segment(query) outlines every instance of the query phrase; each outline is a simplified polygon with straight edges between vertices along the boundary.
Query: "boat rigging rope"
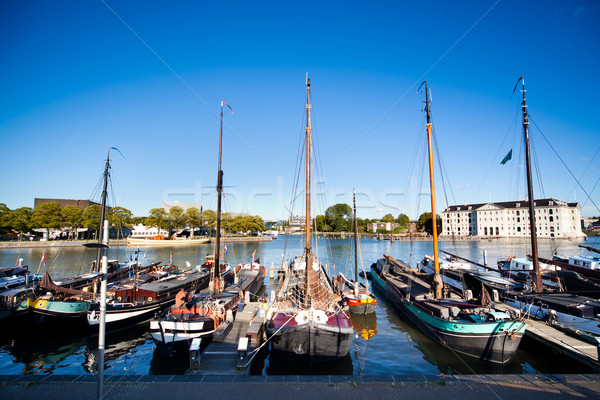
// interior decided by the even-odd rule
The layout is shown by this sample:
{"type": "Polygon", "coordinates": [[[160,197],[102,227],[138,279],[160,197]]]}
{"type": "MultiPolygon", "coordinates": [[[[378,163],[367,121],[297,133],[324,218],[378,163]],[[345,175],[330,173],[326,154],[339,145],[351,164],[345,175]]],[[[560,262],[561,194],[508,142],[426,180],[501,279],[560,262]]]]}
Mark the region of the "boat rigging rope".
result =
{"type": "Polygon", "coordinates": [[[567,170],[576,182],[577,184],[586,195],[588,199],[589,199],[600,213],[600,209],[592,199],[590,195],[583,187],[578,179],[577,179],[553,146],[551,144],[531,116],[531,114],[528,114],[530,120],[538,130],[544,139],[556,155],[567,170]]]}
{"type": "Polygon", "coordinates": [[[293,319],[299,314],[295,313],[280,327],[266,340],[261,345],[250,352],[251,356],[247,363],[241,366],[242,367],[247,367],[262,348],[278,333],[293,319]]]}

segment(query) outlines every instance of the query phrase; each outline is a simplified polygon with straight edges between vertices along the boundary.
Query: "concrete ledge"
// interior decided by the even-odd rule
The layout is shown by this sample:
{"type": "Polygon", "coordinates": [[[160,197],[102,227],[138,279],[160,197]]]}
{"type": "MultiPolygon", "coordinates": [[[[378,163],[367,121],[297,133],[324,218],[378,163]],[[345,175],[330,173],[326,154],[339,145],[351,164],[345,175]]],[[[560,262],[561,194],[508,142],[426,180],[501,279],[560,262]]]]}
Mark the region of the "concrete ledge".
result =
{"type": "MultiPolygon", "coordinates": [[[[151,375],[147,376],[133,375],[120,376],[114,375],[107,377],[104,386],[104,398],[115,400],[187,399],[201,396],[205,398],[241,398],[249,400],[299,400],[309,398],[324,398],[328,400],[343,400],[373,398],[379,400],[405,398],[442,398],[446,400],[480,400],[484,398],[497,398],[515,400],[529,400],[540,397],[546,400],[563,399],[600,398],[600,375],[554,375],[537,374],[533,375],[432,375],[394,376],[390,375],[374,376],[338,376],[334,375],[304,376],[289,375],[269,376],[172,375],[151,375]]],[[[0,398],[4,400],[20,399],[27,400],[34,398],[44,399],[79,400],[83,398],[97,398],[97,383],[92,375],[43,375],[7,376],[0,376],[0,398]]]]}

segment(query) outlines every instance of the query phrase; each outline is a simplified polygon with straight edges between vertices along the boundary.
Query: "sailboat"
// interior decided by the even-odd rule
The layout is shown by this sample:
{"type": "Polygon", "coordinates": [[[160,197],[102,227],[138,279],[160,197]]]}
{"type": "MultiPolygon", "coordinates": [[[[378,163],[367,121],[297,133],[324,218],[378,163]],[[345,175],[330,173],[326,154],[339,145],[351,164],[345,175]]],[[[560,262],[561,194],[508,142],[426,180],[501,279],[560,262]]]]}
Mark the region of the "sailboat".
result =
{"type": "Polygon", "coordinates": [[[411,267],[388,256],[377,261],[372,267],[372,282],[403,315],[434,341],[458,353],[499,364],[507,363],[514,355],[525,332],[527,324],[516,315],[510,315],[505,312],[495,308],[489,295],[483,296],[481,304],[466,300],[458,293],[444,289],[439,269],[434,176],[432,150],[430,104],[426,80],[421,86],[425,86],[426,99],[425,106],[427,120],[432,220],[433,224],[433,250],[435,270],[433,276],[411,267]]]}
{"type": "Polygon", "coordinates": [[[324,268],[313,252],[312,245],[311,210],[311,150],[312,145],[311,126],[310,79],[307,79],[306,128],[306,184],[305,247],[302,255],[297,256],[284,270],[282,282],[278,287],[274,302],[267,312],[267,333],[270,343],[271,354],[292,361],[307,363],[330,361],[348,356],[353,334],[353,329],[351,321],[324,268]]]}
{"type": "Polygon", "coordinates": [[[244,299],[246,291],[255,296],[261,287],[265,276],[265,267],[254,261],[254,255],[250,264],[240,264],[234,269],[220,259],[221,223],[221,204],[223,185],[223,172],[221,168],[221,164],[223,129],[223,111],[224,99],[221,103],[217,187],[216,235],[215,239],[214,256],[206,256],[204,265],[210,272],[209,287],[195,295],[185,290],[178,293],[174,306],[155,316],[150,322],[151,335],[161,351],[166,354],[188,349],[193,339],[209,337],[223,324],[230,324],[233,320],[233,313],[237,310],[239,303],[244,299]]]}
{"type": "Polygon", "coordinates": [[[370,290],[368,280],[365,280],[365,284],[360,283],[358,279],[358,229],[356,215],[356,204],[355,193],[353,193],[354,239],[354,281],[350,280],[341,273],[338,276],[338,286],[342,296],[352,314],[365,314],[374,313],[376,308],[377,300],[370,290]]]}
{"type": "Polygon", "coordinates": [[[574,332],[583,332],[588,335],[600,336],[600,319],[597,315],[600,311],[600,301],[594,298],[578,295],[574,293],[558,292],[550,293],[545,291],[540,264],[542,260],[552,264],[556,267],[564,268],[580,272],[592,273],[594,270],[587,271],[565,263],[554,260],[543,260],[538,257],[534,204],[530,151],[529,150],[529,126],[525,92],[524,78],[520,77],[515,86],[513,93],[521,82],[522,86],[522,101],[523,125],[525,149],[526,173],[527,181],[531,247],[532,253],[531,257],[532,271],[534,283],[532,293],[523,293],[509,292],[504,294],[503,302],[522,311],[525,315],[543,319],[550,323],[554,323],[574,332]]]}
{"type": "MultiPolygon", "coordinates": [[[[103,249],[107,247],[104,241],[104,233],[102,229],[102,225],[105,218],[108,183],[110,167],[110,146],[103,175],[103,185],[100,227],[97,243],[85,243],[85,247],[97,248],[97,256],[94,267],[97,271],[92,271],[88,274],[56,284],[46,270],[38,286],[38,292],[44,292],[35,299],[29,299],[27,305],[33,312],[36,317],[36,322],[52,323],[58,326],[64,326],[71,323],[85,327],[86,314],[93,299],[94,295],[92,288],[96,287],[102,276],[100,269],[100,263],[103,249]]],[[[115,269],[121,270],[117,262],[115,269]]]]}

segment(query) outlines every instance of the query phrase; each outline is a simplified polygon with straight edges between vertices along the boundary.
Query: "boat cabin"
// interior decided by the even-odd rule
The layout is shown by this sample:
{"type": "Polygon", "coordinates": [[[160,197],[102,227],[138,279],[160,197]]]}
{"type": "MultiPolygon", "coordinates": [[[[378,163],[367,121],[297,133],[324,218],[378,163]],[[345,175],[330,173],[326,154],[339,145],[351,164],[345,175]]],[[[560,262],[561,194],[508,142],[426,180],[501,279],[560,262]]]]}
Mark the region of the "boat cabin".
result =
{"type": "Polygon", "coordinates": [[[568,262],[571,266],[572,265],[586,268],[594,270],[600,269],[600,258],[596,257],[576,256],[570,256],[568,262]]]}

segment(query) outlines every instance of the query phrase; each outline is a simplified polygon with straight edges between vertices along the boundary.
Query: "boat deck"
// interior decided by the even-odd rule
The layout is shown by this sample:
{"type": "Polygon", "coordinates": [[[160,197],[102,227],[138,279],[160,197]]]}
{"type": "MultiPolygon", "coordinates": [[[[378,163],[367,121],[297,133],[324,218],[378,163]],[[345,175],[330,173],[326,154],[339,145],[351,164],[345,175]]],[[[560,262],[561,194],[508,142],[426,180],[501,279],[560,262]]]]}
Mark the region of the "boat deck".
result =
{"type": "Polygon", "coordinates": [[[262,344],[264,339],[264,331],[265,321],[264,317],[258,316],[261,303],[257,302],[251,302],[245,304],[242,311],[238,311],[234,321],[228,332],[225,332],[223,337],[219,337],[216,332],[212,341],[200,355],[200,362],[198,366],[192,366],[185,375],[205,374],[209,373],[215,375],[247,375],[252,361],[252,351],[262,344]],[[237,367],[240,360],[240,355],[238,351],[238,346],[240,339],[248,337],[247,359],[241,361],[242,367],[237,367]]]}

